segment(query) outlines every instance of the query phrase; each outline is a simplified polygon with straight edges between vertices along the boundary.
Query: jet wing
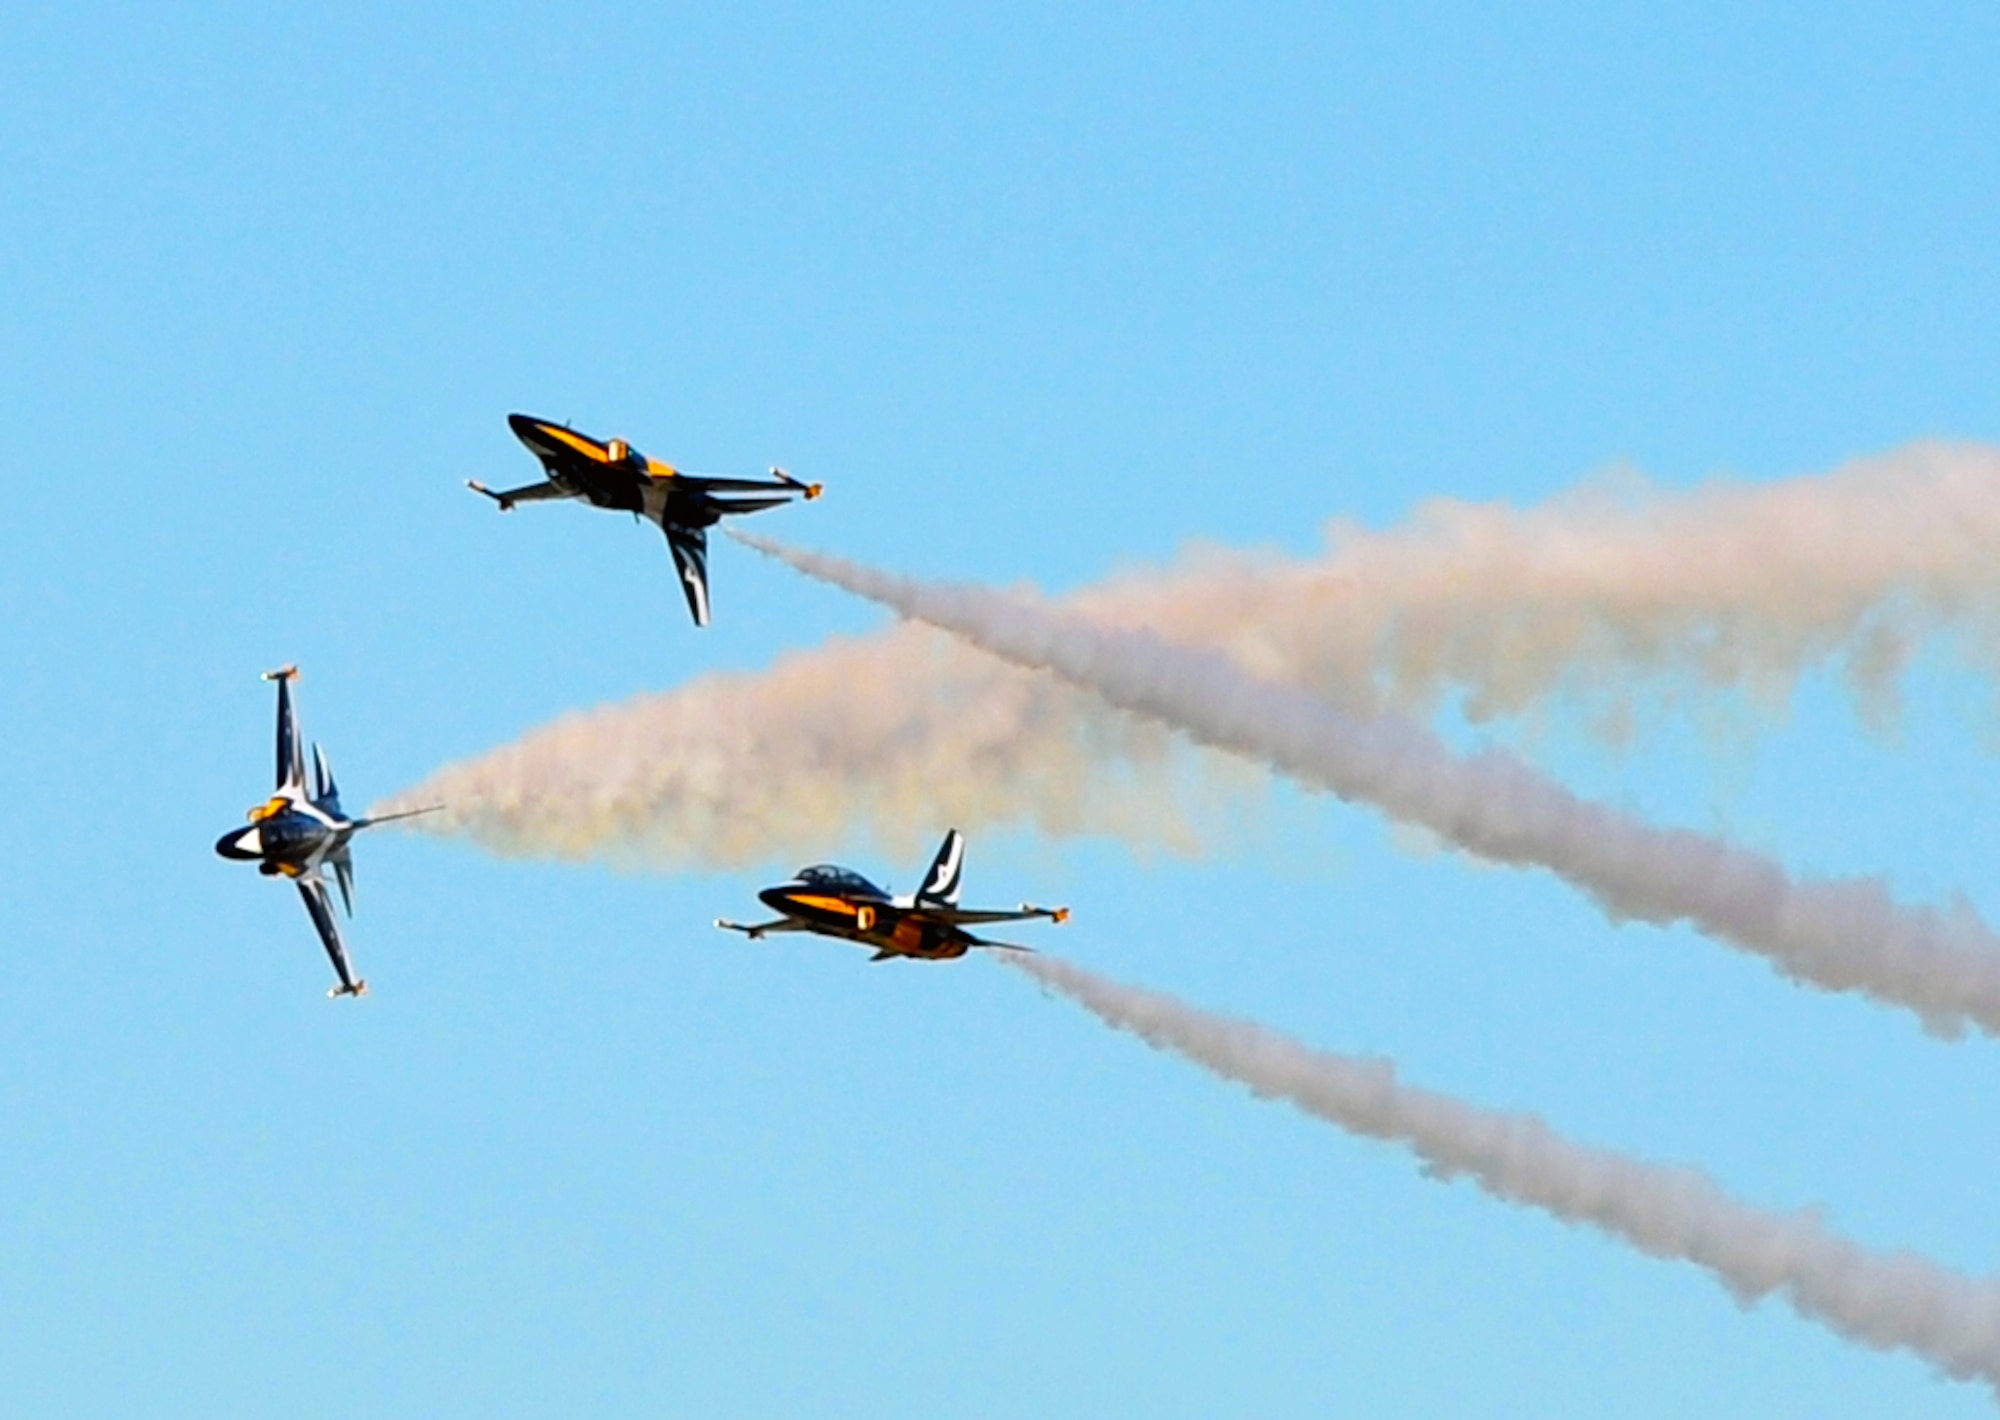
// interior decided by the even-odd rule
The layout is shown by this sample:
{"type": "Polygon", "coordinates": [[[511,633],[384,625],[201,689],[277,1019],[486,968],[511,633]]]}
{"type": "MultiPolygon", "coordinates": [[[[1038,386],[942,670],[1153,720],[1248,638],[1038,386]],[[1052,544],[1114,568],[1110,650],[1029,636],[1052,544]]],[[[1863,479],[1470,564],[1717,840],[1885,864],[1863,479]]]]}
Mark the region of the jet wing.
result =
{"type": "Polygon", "coordinates": [[[270,673],[278,685],[276,752],[276,783],[280,792],[289,788],[304,789],[305,761],[301,733],[290,695],[291,667],[283,671],[270,673]]]}
{"type": "Polygon", "coordinates": [[[718,928],[741,932],[753,940],[777,933],[807,932],[814,929],[795,919],[783,918],[760,924],[743,924],[718,917],[713,924],[718,928]]]}
{"type": "Polygon", "coordinates": [[[966,926],[1041,919],[1061,922],[1067,919],[1068,912],[1066,908],[1051,909],[1027,906],[1015,911],[969,910],[925,904],[919,908],[923,916],[948,924],[966,926]]]}
{"type": "Polygon", "coordinates": [[[786,499],[798,496],[810,501],[821,496],[822,485],[797,479],[781,468],[773,467],[770,479],[755,479],[680,473],[676,471],[673,476],[685,485],[695,487],[704,492],[750,492],[761,491],[782,493],[786,499]]]}
{"type": "Polygon", "coordinates": [[[766,479],[751,479],[678,473],[675,478],[684,485],[693,485],[702,490],[731,492],[746,491],[760,491],[783,492],[789,500],[803,491],[803,486],[766,479]]]}
{"type": "Polygon", "coordinates": [[[694,623],[700,628],[709,625],[709,600],[706,567],[706,533],[704,528],[683,526],[669,523],[665,525],[664,531],[678,569],[694,623]]]}
{"type": "Polygon", "coordinates": [[[324,879],[314,876],[299,880],[297,885],[340,983],[332,995],[359,995],[365,988],[365,983],[359,982],[353,977],[335,916],[332,911],[324,879]]]}
{"type": "Polygon", "coordinates": [[[478,480],[469,480],[467,486],[494,500],[502,511],[507,511],[519,503],[561,499],[571,496],[549,481],[497,492],[488,488],[478,480]]]}

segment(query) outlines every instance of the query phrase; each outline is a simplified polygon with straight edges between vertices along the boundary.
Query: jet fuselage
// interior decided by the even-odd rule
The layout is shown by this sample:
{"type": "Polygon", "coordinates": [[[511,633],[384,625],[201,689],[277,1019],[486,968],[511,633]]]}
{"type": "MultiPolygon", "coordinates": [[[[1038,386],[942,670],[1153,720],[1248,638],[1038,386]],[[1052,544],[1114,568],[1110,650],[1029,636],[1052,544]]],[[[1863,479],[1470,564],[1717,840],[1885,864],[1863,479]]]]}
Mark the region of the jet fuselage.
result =
{"type": "Polygon", "coordinates": [[[509,427],[542,466],[544,482],[498,492],[473,479],[468,485],[506,511],[521,504],[556,499],[579,499],[602,509],[629,512],[661,527],[679,572],[690,613],[697,626],[708,625],[707,530],[728,516],[748,514],[819,496],[821,485],[802,482],[776,467],[768,480],[689,474],[642,454],[620,438],[602,441],[551,421],[519,413],[508,415],[509,427]]]}
{"type": "Polygon", "coordinates": [[[915,894],[895,897],[855,871],[830,862],[801,867],[790,882],[760,891],[759,900],[779,915],[774,921],[750,925],[717,918],[715,926],[758,940],[776,933],[805,932],[836,937],[874,947],[877,962],[894,956],[944,961],[965,956],[972,948],[1026,952],[1030,948],[974,936],[966,927],[1040,919],[1060,923],[1068,918],[1068,908],[1044,908],[1025,903],[1015,910],[962,908],[958,902],[965,853],[963,835],[955,828],[949,830],[915,894]]]}
{"type": "Polygon", "coordinates": [[[316,802],[306,799],[280,798],[252,810],[250,824],[222,836],[215,845],[219,856],[240,861],[260,861],[260,870],[269,875],[301,876],[319,868],[351,839],[358,826],[344,817],[337,802],[316,802]]]}
{"type": "Polygon", "coordinates": [[[891,954],[943,961],[964,956],[977,939],[958,927],[928,917],[921,908],[903,906],[884,895],[829,892],[826,887],[797,881],[759,892],[760,900],[780,915],[795,918],[814,929],[869,945],[891,954]]]}
{"type": "MultiPolygon", "coordinates": [[[[673,497],[670,486],[673,470],[658,464],[620,440],[601,442],[560,425],[518,413],[509,416],[509,427],[542,465],[549,482],[566,495],[582,499],[598,507],[638,514],[664,526],[670,515],[674,521],[689,525],[691,513],[699,522],[699,511],[686,505],[703,500],[673,497]],[[666,480],[655,480],[659,474],[670,475],[666,480]]],[[[699,525],[712,525],[720,515],[711,515],[699,525]]]]}

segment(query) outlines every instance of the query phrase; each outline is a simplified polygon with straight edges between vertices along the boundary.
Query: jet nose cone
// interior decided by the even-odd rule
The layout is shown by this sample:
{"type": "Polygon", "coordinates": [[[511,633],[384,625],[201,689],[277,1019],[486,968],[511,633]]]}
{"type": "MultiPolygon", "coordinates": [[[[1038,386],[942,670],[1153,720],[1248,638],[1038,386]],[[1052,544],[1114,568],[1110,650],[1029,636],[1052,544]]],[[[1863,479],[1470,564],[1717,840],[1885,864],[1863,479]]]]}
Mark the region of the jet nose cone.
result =
{"type": "Polygon", "coordinates": [[[789,911],[788,894],[786,888],[770,888],[759,892],[759,898],[765,905],[778,912],[783,913],[789,911]]]}
{"type": "Polygon", "coordinates": [[[535,417],[520,413],[513,413],[508,416],[509,427],[518,439],[532,448],[539,449],[547,446],[550,442],[542,432],[546,422],[535,417]]]}
{"type": "Polygon", "coordinates": [[[236,860],[254,860],[261,856],[261,842],[258,830],[254,825],[247,828],[236,830],[222,836],[215,845],[216,853],[226,858],[236,860]]]}

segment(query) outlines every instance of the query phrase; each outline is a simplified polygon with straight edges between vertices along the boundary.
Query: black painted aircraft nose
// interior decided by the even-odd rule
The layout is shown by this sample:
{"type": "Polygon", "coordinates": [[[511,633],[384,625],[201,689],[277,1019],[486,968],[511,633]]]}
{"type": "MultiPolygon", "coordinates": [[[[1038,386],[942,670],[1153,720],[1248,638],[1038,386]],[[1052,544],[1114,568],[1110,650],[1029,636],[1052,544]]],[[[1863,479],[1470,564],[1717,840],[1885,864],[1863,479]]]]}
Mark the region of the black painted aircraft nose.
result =
{"type": "Polygon", "coordinates": [[[252,860],[260,856],[258,853],[246,850],[242,845],[242,840],[249,830],[239,829],[222,836],[215,845],[216,851],[220,856],[235,860],[252,860]]]}

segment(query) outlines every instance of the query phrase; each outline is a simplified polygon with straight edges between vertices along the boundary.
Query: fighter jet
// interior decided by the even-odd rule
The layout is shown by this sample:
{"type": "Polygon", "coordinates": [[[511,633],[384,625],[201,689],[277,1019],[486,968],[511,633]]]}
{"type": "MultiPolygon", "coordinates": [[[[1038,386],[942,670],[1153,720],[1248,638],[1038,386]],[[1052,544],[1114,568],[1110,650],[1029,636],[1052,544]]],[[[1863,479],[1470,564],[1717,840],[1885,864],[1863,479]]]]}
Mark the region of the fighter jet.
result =
{"type": "Polygon", "coordinates": [[[309,787],[303,745],[289,690],[298,668],[290,666],[264,673],[263,679],[277,682],[276,790],[272,797],[248,811],[248,826],[224,835],[215,846],[221,857],[258,862],[262,875],[288,877],[297,885],[337,976],[339,984],[328,991],[329,998],[365,995],[368,983],[353,976],[327,890],[323,869],[331,866],[349,917],[352,913],[352,867],[349,843],[355,833],[375,824],[435,811],[436,806],[370,818],[353,819],[345,816],[327,759],[318,744],[314,743],[309,787]]]}
{"type": "Polygon", "coordinates": [[[760,900],[782,915],[776,920],[751,926],[717,918],[716,927],[742,932],[754,941],[774,933],[804,931],[851,940],[876,949],[872,961],[904,956],[936,961],[961,957],[971,948],[1032,951],[1016,944],[980,939],[963,930],[969,926],[1045,918],[1059,924],[1068,918],[1068,908],[1045,908],[1024,904],[1016,911],[962,909],[958,906],[965,844],[959,830],[949,830],[918,893],[896,898],[851,870],[828,863],[801,868],[791,882],[761,891],[760,900]]]}
{"type": "Polygon", "coordinates": [[[821,484],[803,482],[774,466],[769,480],[687,474],[639,452],[621,438],[602,442],[557,423],[518,413],[508,416],[511,429],[544,466],[546,481],[498,493],[473,479],[467,486],[494,500],[503,512],[520,503],[578,497],[597,507],[625,511],[661,526],[678,568],[691,614],[697,627],[710,624],[706,563],[706,530],[725,516],[750,513],[785,504],[799,495],[810,501],[821,495],[821,484]]]}

